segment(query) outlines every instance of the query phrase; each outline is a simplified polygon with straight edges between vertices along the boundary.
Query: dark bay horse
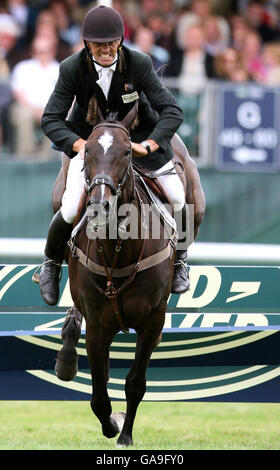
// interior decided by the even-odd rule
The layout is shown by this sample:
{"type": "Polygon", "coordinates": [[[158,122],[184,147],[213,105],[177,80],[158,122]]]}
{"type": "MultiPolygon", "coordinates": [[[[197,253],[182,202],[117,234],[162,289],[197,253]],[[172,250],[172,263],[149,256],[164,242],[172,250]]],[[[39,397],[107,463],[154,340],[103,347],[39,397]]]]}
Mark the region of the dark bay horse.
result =
{"type": "MultiPolygon", "coordinates": [[[[76,308],[82,313],[86,323],[86,347],[92,378],[92,392],[91,407],[101,424],[103,434],[110,439],[120,433],[117,443],[120,447],[132,445],[132,429],[138,406],[144,396],[146,387],[146,371],[151,354],[161,338],[161,334],[165,319],[165,314],[172,283],[174,255],[175,251],[172,237],[153,238],[150,224],[151,214],[143,221],[143,204],[148,205],[148,198],[137,182],[133,172],[131,146],[129,131],[138,110],[134,108],[122,122],[103,121],[96,125],[87,141],[85,153],[86,202],[81,206],[80,219],[73,233],[70,243],[71,254],[68,261],[71,296],[76,308]],[[129,328],[137,332],[137,339],[134,362],[126,378],[125,387],[127,406],[126,413],[113,413],[107,390],[107,384],[109,377],[109,349],[114,337],[121,329],[125,333],[129,328]],[[110,220],[110,212],[113,208],[124,209],[122,215],[110,220]],[[122,233],[134,229],[135,237],[122,237],[118,234],[122,225],[122,233]],[[116,237],[107,236],[109,229],[116,229],[116,237]],[[101,238],[99,234],[105,228],[105,235],[101,238]],[[143,223],[146,231],[143,236],[143,223]]],[[[160,230],[164,230],[161,222],[160,230]]]]}

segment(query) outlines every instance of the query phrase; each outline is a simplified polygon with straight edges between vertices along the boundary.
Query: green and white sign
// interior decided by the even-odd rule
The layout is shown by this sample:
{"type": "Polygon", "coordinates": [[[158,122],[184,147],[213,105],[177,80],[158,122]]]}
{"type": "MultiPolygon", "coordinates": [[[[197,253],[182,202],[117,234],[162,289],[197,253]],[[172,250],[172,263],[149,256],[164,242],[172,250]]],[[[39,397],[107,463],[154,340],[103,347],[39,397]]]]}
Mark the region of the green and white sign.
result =
{"type": "MultiPolygon", "coordinates": [[[[189,269],[191,285],[191,289],[183,295],[171,295],[168,304],[168,311],[177,311],[230,312],[239,313],[243,312],[264,313],[280,312],[280,269],[276,267],[239,267],[191,266],[189,269]]],[[[37,266],[33,265],[8,265],[0,267],[0,308],[19,306],[47,307],[41,299],[38,285],[32,283],[32,276],[37,266]]],[[[59,300],[58,307],[67,308],[73,304],[69,287],[67,266],[64,265],[61,283],[61,295],[59,300]]]]}

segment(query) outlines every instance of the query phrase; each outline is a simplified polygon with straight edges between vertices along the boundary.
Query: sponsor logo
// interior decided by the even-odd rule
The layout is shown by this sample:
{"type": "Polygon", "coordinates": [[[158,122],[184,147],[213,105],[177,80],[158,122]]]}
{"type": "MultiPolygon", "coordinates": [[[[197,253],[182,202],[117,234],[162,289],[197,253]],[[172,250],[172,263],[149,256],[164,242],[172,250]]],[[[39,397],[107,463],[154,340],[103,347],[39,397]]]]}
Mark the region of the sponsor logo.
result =
{"type": "MultiPolygon", "coordinates": [[[[191,285],[190,290],[181,296],[172,294],[169,299],[168,306],[170,312],[172,309],[179,310],[203,309],[208,310],[218,308],[218,311],[242,312],[242,307],[250,308],[252,312],[256,313],[256,307],[260,308],[260,313],[279,312],[280,294],[278,287],[280,280],[280,271],[278,267],[265,268],[261,267],[226,267],[204,266],[190,266],[189,270],[191,285]]],[[[37,266],[33,265],[9,265],[0,267],[0,307],[9,306],[46,306],[41,298],[38,286],[31,281],[32,277],[37,266]]],[[[64,266],[61,287],[62,293],[57,307],[67,308],[73,305],[69,285],[67,266],[64,266]]]]}

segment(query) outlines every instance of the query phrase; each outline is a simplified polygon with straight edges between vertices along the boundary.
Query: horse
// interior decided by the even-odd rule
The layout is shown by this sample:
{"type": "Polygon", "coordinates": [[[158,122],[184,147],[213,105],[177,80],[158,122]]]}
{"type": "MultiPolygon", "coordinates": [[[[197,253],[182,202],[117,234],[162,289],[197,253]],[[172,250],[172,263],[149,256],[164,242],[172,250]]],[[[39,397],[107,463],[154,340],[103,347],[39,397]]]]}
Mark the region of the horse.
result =
{"type": "MultiPolygon", "coordinates": [[[[69,244],[70,254],[68,260],[69,279],[71,295],[76,309],[83,314],[86,324],[86,348],[92,379],[92,388],[91,409],[101,424],[103,435],[110,439],[120,433],[116,445],[126,447],[133,444],[132,432],[137,409],[144,396],[146,388],[146,372],[152,352],[161,339],[168,299],[171,291],[176,238],[176,230],[169,236],[153,239],[150,223],[151,215],[143,222],[143,207],[149,205],[149,199],[133,169],[131,144],[129,131],[136,116],[137,108],[133,108],[122,121],[104,120],[95,125],[86,143],[84,169],[85,173],[86,191],[80,207],[78,219],[69,244]],[[119,332],[127,333],[131,329],[136,332],[137,338],[134,360],[125,382],[126,413],[113,413],[107,389],[107,383],[109,379],[109,349],[115,335],[119,332]],[[114,208],[117,215],[115,221],[116,237],[109,237],[110,213],[114,208]],[[121,237],[119,233],[127,233],[128,226],[132,229],[136,223],[136,237],[121,237]],[[126,208],[119,217],[120,208],[126,208]],[[100,236],[102,227],[105,232],[100,236]],[[145,221],[145,228],[143,236],[143,225],[145,221]]],[[[159,216],[161,235],[164,229],[163,222],[159,216]]]]}
{"type": "MultiPolygon", "coordinates": [[[[80,337],[82,314],[86,322],[86,346],[92,377],[92,395],[91,404],[92,410],[101,423],[103,434],[110,438],[120,434],[117,444],[121,446],[133,445],[132,434],[133,425],[138,406],[145,394],[145,376],[150,357],[155,347],[160,341],[172,281],[174,257],[174,241],[172,237],[153,240],[148,232],[148,240],[143,240],[139,231],[137,238],[123,241],[108,238],[100,242],[96,236],[93,241],[87,230],[88,226],[98,227],[96,221],[92,224],[94,212],[89,210],[97,206],[102,207],[107,227],[110,198],[115,197],[119,205],[124,205],[128,201],[131,208],[136,206],[138,217],[141,212],[139,207],[148,203],[147,196],[139,187],[139,178],[135,176],[133,171],[129,131],[138,114],[135,106],[122,122],[105,122],[93,98],[89,106],[87,120],[93,126],[93,130],[87,141],[85,156],[85,172],[87,188],[74,231],[75,235],[65,252],[65,259],[69,267],[70,290],[74,304],[66,318],[62,331],[63,347],[58,354],[55,368],[57,376],[63,380],[72,380],[78,370],[78,358],[75,347],[80,337]],[[127,404],[127,413],[112,413],[111,405],[106,386],[109,376],[109,348],[113,338],[121,329],[126,334],[130,327],[137,332],[137,341],[134,361],[126,380],[125,389],[127,404]],[[107,135],[102,148],[100,141],[103,135],[107,135]],[[105,159],[104,154],[106,145],[108,147],[105,159]]],[[[194,205],[194,237],[196,237],[205,212],[205,199],[197,169],[180,137],[176,133],[171,142],[175,156],[173,160],[174,164],[179,160],[183,169],[179,174],[186,192],[186,202],[194,205]]],[[[53,188],[52,198],[54,213],[60,208],[70,160],[67,156],[63,155],[61,168],[53,188]]],[[[137,221],[138,228],[142,226],[143,219],[137,221]]],[[[127,219],[123,216],[121,222],[125,231],[124,221],[127,219]]]]}

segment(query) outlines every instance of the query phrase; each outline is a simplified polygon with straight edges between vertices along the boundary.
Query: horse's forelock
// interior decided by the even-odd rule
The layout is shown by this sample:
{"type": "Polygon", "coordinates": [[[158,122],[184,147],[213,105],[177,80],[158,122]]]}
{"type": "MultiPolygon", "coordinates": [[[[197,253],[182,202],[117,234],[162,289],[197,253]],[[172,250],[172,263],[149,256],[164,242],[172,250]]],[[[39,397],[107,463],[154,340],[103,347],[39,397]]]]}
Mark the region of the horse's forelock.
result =
{"type": "Polygon", "coordinates": [[[118,122],[118,112],[110,112],[106,117],[106,122],[110,122],[113,123],[118,122]]]}

